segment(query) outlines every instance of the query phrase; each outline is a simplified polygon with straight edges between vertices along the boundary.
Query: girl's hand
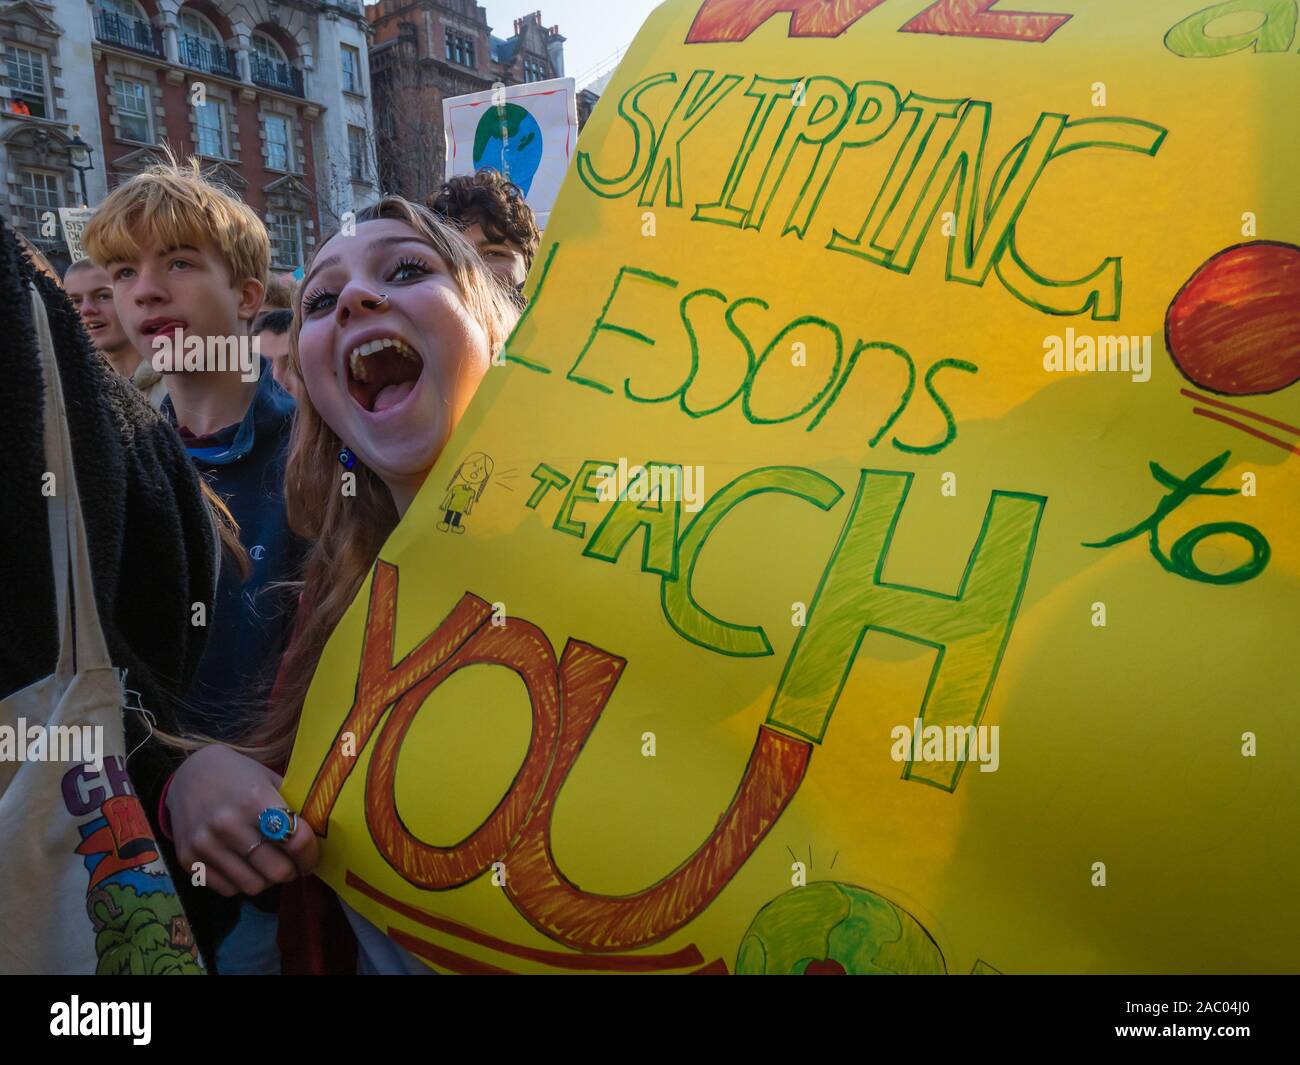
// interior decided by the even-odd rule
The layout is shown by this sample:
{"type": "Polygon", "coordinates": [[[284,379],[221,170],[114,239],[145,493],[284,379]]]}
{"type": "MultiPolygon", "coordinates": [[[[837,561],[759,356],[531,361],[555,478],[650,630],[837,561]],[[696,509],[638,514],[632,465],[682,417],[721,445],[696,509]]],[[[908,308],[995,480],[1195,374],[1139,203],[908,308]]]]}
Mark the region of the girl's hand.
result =
{"type": "Polygon", "coordinates": [[[262,837],[257,821],[264,808],[288,806],[278,790],[283,779],[260,763],[220,744],[211,744],[190,755],[175,774],[166,801],[178,857],[188,871],[198,861],[206,867],[206,884],[224,896],[258,895],[272,885],[288,882],[312,872],[319,860],[318,840],[310,824],[300,817],[294,834],[278,844],[262,837]]]}

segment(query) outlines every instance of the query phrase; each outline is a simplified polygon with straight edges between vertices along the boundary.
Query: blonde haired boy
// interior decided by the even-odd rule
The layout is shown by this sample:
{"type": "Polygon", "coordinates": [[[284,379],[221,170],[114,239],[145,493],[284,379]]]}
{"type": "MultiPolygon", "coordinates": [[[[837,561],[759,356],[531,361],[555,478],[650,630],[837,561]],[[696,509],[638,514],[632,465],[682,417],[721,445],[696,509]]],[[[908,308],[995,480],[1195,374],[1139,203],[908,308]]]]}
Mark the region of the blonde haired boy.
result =
{"type": "MultiPolygon", "coordinates": [[[[196,681],[187,696],[190,712],[179,719],[181,729],[221,740],[233,740],[246,731],[267,694],[292,624],[292,604],[281,588],[271,587],[296,577],[304,546],[290,532],[285,515],[284,472],[294,405],[261,359],[254,359],[255,375],[230,352],[251,353],[250,323],[262,306],[271,248],[265,226],[251,208],[204,178],[195,161],[183,166],[170,159],[139,174],[114,190],[97,210],[82,235],[87,255],[109,273],[118,317],[135,349],[165,372],[168,395],[160,410],[177,428],[198,471],[227,502],[251,560],[251,574],[245,581],[233,559],[223,559],[213,616],[207,618],[208,640],[196,681]],[[168,345],[174,357],[159,365],[168,345]]],[[[219,946],[214,967],[221,972],[279,972],[274,916],[245,898],[236,929],[219,946]]]]}

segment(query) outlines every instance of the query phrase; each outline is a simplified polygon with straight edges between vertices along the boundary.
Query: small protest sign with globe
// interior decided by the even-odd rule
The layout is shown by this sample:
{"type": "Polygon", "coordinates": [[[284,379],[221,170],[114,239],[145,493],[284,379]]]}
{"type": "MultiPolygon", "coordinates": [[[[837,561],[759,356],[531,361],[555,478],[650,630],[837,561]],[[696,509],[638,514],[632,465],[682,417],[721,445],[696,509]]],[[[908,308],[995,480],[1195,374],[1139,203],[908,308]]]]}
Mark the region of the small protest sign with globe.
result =
{"type": "Polygon", "coordinates": [[[520,188],[526,197],[542,160],[543,148],[543,136],[539,123],[530,112],[518,104],[507,103],[486,110],[477,125],[473,153],[474,166],[476,170],[488,167],[499,171],[520,188]]]}

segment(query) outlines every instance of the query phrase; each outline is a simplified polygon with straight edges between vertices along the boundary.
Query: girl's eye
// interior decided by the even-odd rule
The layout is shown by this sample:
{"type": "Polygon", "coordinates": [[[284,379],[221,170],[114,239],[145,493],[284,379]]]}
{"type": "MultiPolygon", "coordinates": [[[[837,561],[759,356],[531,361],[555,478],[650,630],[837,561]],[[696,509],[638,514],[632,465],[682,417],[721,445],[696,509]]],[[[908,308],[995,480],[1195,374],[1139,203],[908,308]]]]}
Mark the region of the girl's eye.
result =
{"type": "Polygon", "coordinates": [[[432,274],[433,270],[427,263],[418,259],[404,259],[399,262],[390,279],[394,281],[402,281],[432,274]]]}
{"type": "Polygon", "coordinates": [[[178,267],[182,269],[188,269],[191,264],[184,260],[180,259],[175,259],[169,264],[170,268],[174,269],[178,267]]]}
{"type": "Polygon", "coordinates": [[[305,314],[309,315],[319,311],[333,306],[336,299],[336,295],[317,289],[305,296],[302,305],[305,314]]]}
{"type": "Polygon", "coordinates": [[[133,268],[123,267],[115,271],[112,278],[114,282],[128,279],[134,276],[134,272],[133,268]]]}

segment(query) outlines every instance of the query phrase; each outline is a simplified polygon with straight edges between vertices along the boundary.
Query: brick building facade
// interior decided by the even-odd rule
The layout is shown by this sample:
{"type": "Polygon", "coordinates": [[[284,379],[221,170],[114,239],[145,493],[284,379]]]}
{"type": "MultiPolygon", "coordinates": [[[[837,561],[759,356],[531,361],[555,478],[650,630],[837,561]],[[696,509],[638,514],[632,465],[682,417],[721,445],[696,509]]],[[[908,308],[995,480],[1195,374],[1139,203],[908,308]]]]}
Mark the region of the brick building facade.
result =
{"type": "Polygon", "coordinates": [[[272,239],[274,268],[291,269],[303,263],[322,231],[338,224],[341,214],[372,201],[377,194],[367,29],[359,0],[56,0],[16,0],[0,4],[0,169],[7,183],[0,204],[6,218],[61,265],[68,260],[60,238],[41,233],[40,218],[53,207],[81,205],[82,195],[69,148],[77,134],[94,149],[94,169],[86,173],[86,198],[93,207],[115,186],[160,157],[166,144],[180,157],[197,155],[207,172],[232,189],[266,220],[272,239]]]}
{"type": "Polygon", "coordinates": [[[421,201],[441,182],[445,164],[442,106],[444,98],[488,90],[499,82],[510,85],[564,76],[563,37],[556,26],[544,27],[540,11],[515,20],[513,36],[505,39],[493,35],[485,9],[473,0],[384,0],[365,9],[374,32],[370,55],[377,121],[376,142],[380,180],[384,189],[421,201]]]}

